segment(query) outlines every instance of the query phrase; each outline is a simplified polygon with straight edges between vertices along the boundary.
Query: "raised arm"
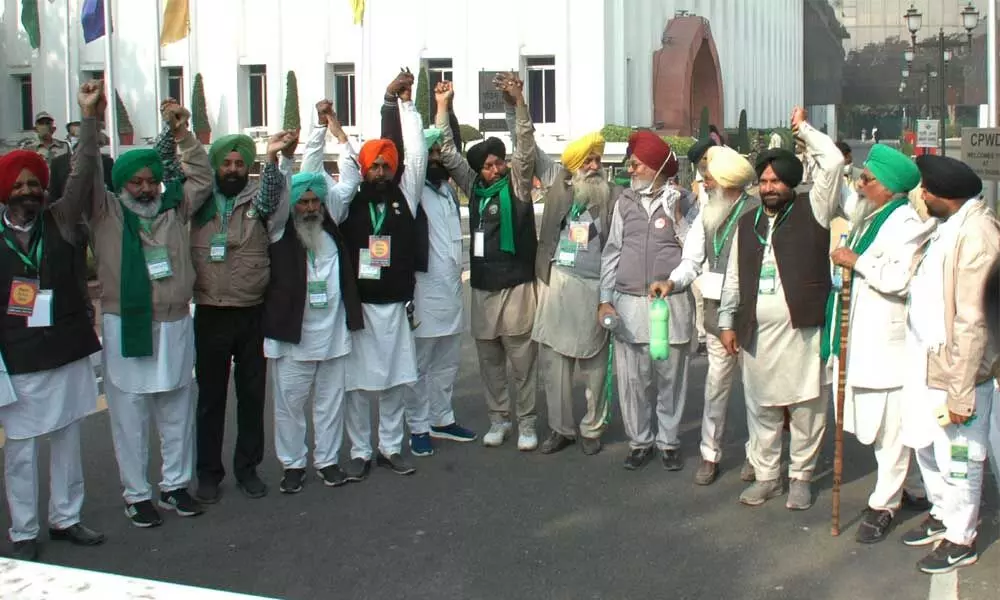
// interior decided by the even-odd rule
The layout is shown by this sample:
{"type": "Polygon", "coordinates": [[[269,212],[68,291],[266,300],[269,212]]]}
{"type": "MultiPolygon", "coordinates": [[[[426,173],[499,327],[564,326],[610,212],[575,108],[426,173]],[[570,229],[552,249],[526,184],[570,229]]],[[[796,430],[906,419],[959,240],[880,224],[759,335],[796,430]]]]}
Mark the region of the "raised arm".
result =
{"type": "Polygon", "coordinates": [[[282,158],[287,162],[289,155],[293,155],[298,142],[298,131],[281,131],[269,138],[266,153],[266,160],[261,173],[258,192],[252,202],[259,215],[267,219],[268,235],[273,239],[283,232],[289,215],[290,201],[290,168],[287,164],[282,169],[282,158]]]}
{"type": "Polygon", "coordinates": [[[814,216],[821,225],[828,228],[834,217],[843,212],[841,188],[841,180],[844,157],[832,138],[812,127],[806,120],[807,115],[804,109],[797,107],[793,110],[792,123],[797,135],[806,144],[806,151],[816,168],[812,171],[813,183],[809,196],[814,216]]]}
{"type": "Polygon", "coordinates": [[[451,82],[439,82],[435,89],[435,98],[437,105],[436,119],[435,126],[442,131],[441,148],[442,163],[457,186],[467,197],[472,197],[472,186],[478,174],[469,166],[467,161],[462,157],[454,143],[454,133],[451,126],[449,115],[449,110],[454,92],[451,82]]]}
{"type": "Polygon", "coordinates": [[[423,138],[423,129],[421,116],[412,101],[405,102],[400,99],[400,115],[405,152],[403,157],[404,167],[400,187],[407,200],[411,213],[415,216],[421,196],[421,192],[426,178],[427,158],[427,151],[423,138]]]}
{"type": "Polygon", "coordinates": [[[169,100],[160,105],[165,126],[157,140],[155,146],[164,167],[164,183],[183,182],[183,199],[180,209],[180,214],[186,223],[212,195],[214,183],[214,172],[204,147],[189,130],[188,125],[190,117],[188,110],[169,100]]]}
{"type": "Polygon", "coordinates": [[[535,175],[535,162],[537,155],[537,147],[534,137],[534,130],[523,95],[523,85],[516,76],[509,75],[502,83],[504,93],[510,95],[515,101],[515,131],[516,146],[511,159],[511,182],[518,200],[522,202],[532,203],[533,180],[535,175]]]}
{"type": "MultiPolygon", "coordinates": [[[[381,110],[381,138],[388,139],[394,143],[399,157],[405,157],[404,136],[402,130],[402,124],[400,118],[400,110],[399,101],[404,93],[407,101],[411,98],[413,76],[407,71],[401,71],[397,76],[387,87],[381,110]]],[[[393,183],[399,186],[405,168],[396,170],[393,179],[393,183]]]]}
{"type": "Polygon", "coordinates": [[[71,160],[71,170],[66,183],[62,199],[51,207],[51,211],[58,225],[60,234],[67,241],[77,240],[77,227],[81,219],[97,213],[102,208],[106,197],[97,130],[97,116],[103,113],[106,103],[103,86],[96,82],[86,82],[81,87],[77,98],[83,115],[79,145],[71,160]]]}
{"type": "Polygon", "coordinates": [[[339,224],[346,219],[351,201],[361,182],[360,168],[357,161],[357,155],[333,110],[331,100],[322,100],[316,104],[319,127],[314,127],[304,151],[300,172],[322,172],[327,180],[328,193],[324,203],[332,219],[339,224]],[[327,131],[336,138],[339,146],[337,150],[338,156],[339,182],[330,176],[323,166],[323,153],[327,131]]]}
{"type": "MultiPolygon", "coordinates": [[[[534,162],[535,175],[539,180],[543,188],[547,190],[556,182],[562,171],[562,166],[551,158],[547,153],[537,150],[537,143],[534,162]]],[[[515,104],[508,100],[508,95],[504,93],[505,105],[505,121],[512,140],[515,154],[519,147],[516,130],[517,126],[517,116],[515,104]]],[[[532,140],[534,131],[532,123],[532,140]]],[[[528,117],[530,123],[530,111],[528,117]]]]}

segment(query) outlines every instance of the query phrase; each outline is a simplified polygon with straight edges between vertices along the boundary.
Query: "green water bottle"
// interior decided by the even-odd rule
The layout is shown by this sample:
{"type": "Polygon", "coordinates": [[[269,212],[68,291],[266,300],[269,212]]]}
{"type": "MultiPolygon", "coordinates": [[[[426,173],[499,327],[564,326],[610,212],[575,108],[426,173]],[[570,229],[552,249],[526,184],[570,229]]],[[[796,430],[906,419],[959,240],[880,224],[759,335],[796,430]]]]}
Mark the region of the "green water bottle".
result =
{"type": "Polygon", "coordinates": [[[649,309],[650,325],[650,341],[649,346],[651,359],[656,360],[666,360],[669,355],[669,307],[667,302],[664,298],[658,297],[652,301],[649,309]]]}

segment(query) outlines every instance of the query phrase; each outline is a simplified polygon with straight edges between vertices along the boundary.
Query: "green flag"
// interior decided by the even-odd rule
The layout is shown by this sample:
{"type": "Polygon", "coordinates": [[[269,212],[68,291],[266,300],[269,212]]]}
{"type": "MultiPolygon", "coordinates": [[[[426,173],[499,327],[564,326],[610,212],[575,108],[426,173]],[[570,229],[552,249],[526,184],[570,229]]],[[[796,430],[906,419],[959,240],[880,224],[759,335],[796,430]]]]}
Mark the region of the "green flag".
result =
{"type": "Polygon", "coordinates": [[[38,5],[37,0],[22,0],[22,11],[21,22],[28,36],[29,42],[32,49],[38,49],[40,46],[40,35],[38,5]]]}

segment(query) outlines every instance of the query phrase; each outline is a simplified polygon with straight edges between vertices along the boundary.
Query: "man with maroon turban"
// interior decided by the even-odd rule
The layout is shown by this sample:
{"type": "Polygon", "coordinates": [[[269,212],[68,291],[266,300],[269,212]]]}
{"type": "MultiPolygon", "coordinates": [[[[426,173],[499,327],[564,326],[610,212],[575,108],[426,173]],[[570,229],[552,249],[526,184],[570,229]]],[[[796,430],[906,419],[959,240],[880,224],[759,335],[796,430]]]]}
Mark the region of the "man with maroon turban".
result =
{"type": "MultiPolygon", "coordinates": [[[[19,150],[0,157],[0,234],[4,239],[0,247],[0,282],[4,307],[0,330],[0,420],[7,440],[4,452],[5,487],[11,518],[10,538],[13,543],[13,558],[35,561],[40,528],[37,515],[39,439],[48,435],[50,442],[50,467],[49,538],[87,546],[104,543],[105,536],[82,525],[79,519],[85,493],[80,446],[80,421],[96,408],[97,389],[89,357],[101,348],[89,318],[86,301],[74,271],[87,247],[78,243],[77,231],[98,164],[96,154],[76,153],[61,202],[46,207],[45,196],[50,174],[44,158],[35,152],[19,150]]],[[[94,83],[85,83],[78,96],[83,116],[82,139],[96,141],[96,117],[103,113],[104,91],[94,83]]]]}
{"type": "Polygon", "coordinates": [[[654,361],[650,357],[649,301],[647,291],[654,281],[666,279],[681,262],[683,239],[697,212],[691,206],[694,196],[684,194],[666,182],[678,172],[678,160],[669,145],[650,130],[632,133],[628,143],[630,188],[621,194],[614,210],[608,239],[602,254],[599,319],[614,324],[614,356],[622,418],[630,449],[623,466],[631,471],[643,466],[655,447],[660,450],[664,469],[675,471],[684,468],[680,450],[679,427],[684,407],[689,359],[694,332],[694,300],[689,290],[676,291],[665,296],[670,310],[668,358],[654,361]]]}

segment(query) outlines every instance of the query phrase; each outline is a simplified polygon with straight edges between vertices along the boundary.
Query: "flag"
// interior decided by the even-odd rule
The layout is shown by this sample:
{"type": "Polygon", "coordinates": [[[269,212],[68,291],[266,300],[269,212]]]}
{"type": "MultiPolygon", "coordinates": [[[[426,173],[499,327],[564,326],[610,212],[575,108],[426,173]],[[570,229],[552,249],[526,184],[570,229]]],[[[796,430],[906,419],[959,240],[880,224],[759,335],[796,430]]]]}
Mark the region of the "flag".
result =
{"type": "Polygon", "coordinates": [[[361,25],[363,21],[364,12],[365,6],[365,0],[351,0],[352,7],[354,18],[354,25],[361,25]]]}
{"type": "Polygon", "coordinates": [[[183,39],[189,34],[190,28],[189,0],[167,0],[163,16],[160,45],[165,46],[183,39]]]}
{"type": "Polygon", "coordinates": [[[40,37],[39,14],[37,0],[22,0],[22,7],[21,22],[28,36],[29,42],[32,49],[38,49],[40,46],[40,37]]]}
{"type": "Polygon", "coordinates": [[[85,43],[89,43],[100,38],[105,35],[105,0],[84,0],[82,9],[81,22],[84,34],[85,43]]]}

